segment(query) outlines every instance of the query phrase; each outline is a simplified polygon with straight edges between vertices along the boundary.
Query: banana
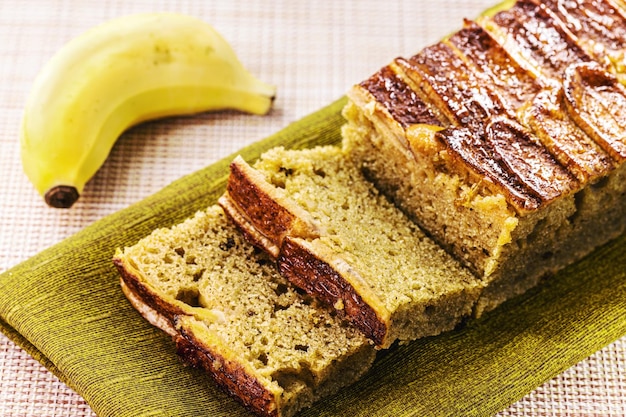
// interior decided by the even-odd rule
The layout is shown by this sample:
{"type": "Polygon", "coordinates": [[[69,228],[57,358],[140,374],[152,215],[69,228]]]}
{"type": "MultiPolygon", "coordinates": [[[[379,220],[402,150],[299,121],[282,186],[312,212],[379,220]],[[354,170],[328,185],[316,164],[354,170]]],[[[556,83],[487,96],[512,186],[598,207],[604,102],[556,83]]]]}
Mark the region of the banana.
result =
{"type": "Polygon", "coordinates": [[[76,202],[88,181],[102,165],[119,136],[130,127],[145,121],[163,117],[226,109],[261,115],[270,111],[276,88],[257,79],[246,70],[230,46],[209,24],[189,16],[171,13],[151,13],[126,16],[103,23],[72,40],[59,50],[43,68],[35,80],[25,106],[20,133],[22,163],[25,173],[49,206],[68,209],[76,202]]]}

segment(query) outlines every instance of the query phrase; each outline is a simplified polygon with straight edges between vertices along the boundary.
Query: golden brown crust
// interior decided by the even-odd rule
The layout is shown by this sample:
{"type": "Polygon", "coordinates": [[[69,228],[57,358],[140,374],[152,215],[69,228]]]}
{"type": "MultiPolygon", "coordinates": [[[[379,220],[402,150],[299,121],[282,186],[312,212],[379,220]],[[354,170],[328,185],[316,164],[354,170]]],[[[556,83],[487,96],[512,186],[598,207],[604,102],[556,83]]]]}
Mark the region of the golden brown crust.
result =
{"type": "Polygon", "coordinates": [[[120,286],[124,294],[130,303],[148,322],[171,336],[176,336],[176,331],[171,320],[147,304],[135,293],[127,285],[123,278],[120,278],[120,286]]]}
{"type": "Polygon", "coordinates": [[[227,189],[230,202],[234,205],[242,205],[247,208],[246,212],[239,210],[241,214],[245,213],[245,218],[270,241],[278,247],[285,235],[289,233],[297,219],[295,214],[276,202],[276,197],[271,194],[273,190],[268,190],[263,187],[264,181],[257,177],[258,173],[249,169],[249,166],[236,158],[231,164],[231,169],[227,189]]]}
{"type": "Polygon", "coordinates": [[[246,240],[255,246],[265,251],[275,259],[278,257],[280,250],[279,246],[273,241],[264,235],[260,233],[247,217],[242,214],[242,210],[238,208],[236,203],[228,192],[227,192],[218,199],[218,203],[223,209],[228,218],[236,225],[244,236],[246,240]]]}
{"type": "Polygon", "coordinates": [[[413,125],[404,126],[396,119],[391,114],[386,103],[375,99],[371,92],[361,85],[357,84],[350,89],[347,94],[350,100],[360,106],[363,111],[367,112],[368,117],[377,121],[381,129],[384,129],[387,137],[392,138],[394,146],[397,146],[405,152],[409,149],[408,138],[406,134],[408,129],[413,125]]]}
{"type": "MultiPolygon", "coordinates": [[[[125,295],[132,294],[129,300],[133,306],[140,305],[145,305],[161,318],[153,320],[164,323],[156,326],[169,333],[172,334],[174,316],[185,314],[184,310],[177,306],[167,302],[161,298],[158,294],[142,283],[141,279],[136,274],[120,257],[114,257],[113,262],[119,273],[124,284],[123,288],[125,295]]],[[[152,320],[144,315],[152,324],[152,320]]],[[[142,310],[138,310],[143,314],[142,310]]]]}
{"type": "Polygon", "coordinates": [[[203,369],[211,376],[222,389],[244,405],[247,409],[260,416],[267,417],[276,417],[280,415],[274,394],[266,390],[260,381],[248,373],[242,365],[235,361],[229,360],[197,338],[194,333],[181,322],[176,322],[179,333],[175,338],[178,354],[187,363],[194,367],[203,369]]]}
{"type": "MultiPolygon", "coordinates": [[[[368,338],[372,340],[378,346],[385,345],[390,323],[388,317],[382,319],[372,306],[380,303],[375,300],[364,300],[355,287],[355,283],[346,278],[347,271],[338,271],[336,267],[320,258],[319,253],[314,253],[302,244],[301,240],[287,237],[283,243],[278,261],[279,270],[284,276],[297,286],[314,295],[326,303],[336,308],[340,315],[346,318],[368,338]]],[[[377,306],[380,311],[385,309],[381,306],[377,306]]]]}
{"type": "Polygon", "coordinates": [[[275,188],[267,183],[261,173],[251,168],[239,155],[231,164],[231,173],[228,180],[227,193],[222,201],[224,210],[240,225],[245,225],[244,230],[249,237],[253,237],[253,243],[264,245],[275,258],[278,254],[275,248],[279,248],[285,236],[292,235],[303,237],[314,237],[319,235],[319,227],[304,210],[280,196],[275,188]]]}

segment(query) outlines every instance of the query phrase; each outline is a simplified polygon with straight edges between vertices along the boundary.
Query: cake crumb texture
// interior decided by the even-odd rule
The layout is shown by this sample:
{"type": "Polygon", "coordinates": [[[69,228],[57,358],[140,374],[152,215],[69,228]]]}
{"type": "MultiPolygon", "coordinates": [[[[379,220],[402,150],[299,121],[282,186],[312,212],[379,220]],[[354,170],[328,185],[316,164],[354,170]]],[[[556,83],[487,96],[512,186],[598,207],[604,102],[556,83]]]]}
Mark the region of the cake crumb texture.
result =
{"type": "Polygon", "coordinates": [[[272,259],[248,243],[228,220],[219,206],[213,206],[178,225],[157,230],[134,245],[118,252],[115,262],[132,289],[140,286],[163,303],[177,307],[178,313],[169,317],[176,329],[179,350],[187,353],[189,361],[207,368],[227,390],[238,395],[243,403],[261,415],[290,416],[300,409],[354,381],[369,368],[374,356],[374,348],[358,331],[337,317],[333,310],[319,304],[314,298],[304,295],[278,273],[272,259]]]}

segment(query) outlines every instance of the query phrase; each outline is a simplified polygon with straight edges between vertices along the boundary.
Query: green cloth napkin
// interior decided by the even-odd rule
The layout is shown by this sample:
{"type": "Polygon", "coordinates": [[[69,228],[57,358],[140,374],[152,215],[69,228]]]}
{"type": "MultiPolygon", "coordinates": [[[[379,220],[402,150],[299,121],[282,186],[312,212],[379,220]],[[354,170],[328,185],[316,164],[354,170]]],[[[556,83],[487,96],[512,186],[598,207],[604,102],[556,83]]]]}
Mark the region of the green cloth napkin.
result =
{"type": "MultiPolygon", "coordinates": [[[[247,416],[246,411],[223,393],[200,371],[183,366],[176,355],[173,342],[165,335],[148,324],[132,309],[119,288],[118,275],[111,262],[116,247],[131,245],[157,227],[168,227],[214,203],[224,190],[230,157],[200,171],[180,179],[149,198],[99,221],[73,236],[0,275],[0,329],[82,396],[99,416],[247,416]]],[[[608,344],[626,334],[626,237],[622,236],[523,296],[510,301],[479,320],[469,321],[462,329],[381,352],[372,370],[358,383],[302,412],[301,416],[487,416],[505,408],[544,382],[608,344]]],[[[343,98],[266,139],[240,151],[241,156],[249,160],[275,145],[298,148],[339,142],[343,98]]]]}

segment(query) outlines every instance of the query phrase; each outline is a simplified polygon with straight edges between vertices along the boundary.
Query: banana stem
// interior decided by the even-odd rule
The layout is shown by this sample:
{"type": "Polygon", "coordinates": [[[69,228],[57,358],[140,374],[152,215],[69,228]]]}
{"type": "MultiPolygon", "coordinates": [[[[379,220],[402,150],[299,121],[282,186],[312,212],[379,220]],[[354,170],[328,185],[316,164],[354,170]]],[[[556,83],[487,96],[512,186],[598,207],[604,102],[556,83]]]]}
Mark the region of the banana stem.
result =
{"type": "Polygon", "coordinates": [[[75,187],[71,186],[60,185],[54,187],[50,189],[46,192],[44,197],[46,202],[50,207],[59,208],[69,208],[78,200],[79,196],[79,192],[75,187]]]}

